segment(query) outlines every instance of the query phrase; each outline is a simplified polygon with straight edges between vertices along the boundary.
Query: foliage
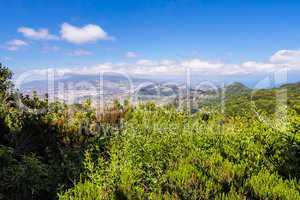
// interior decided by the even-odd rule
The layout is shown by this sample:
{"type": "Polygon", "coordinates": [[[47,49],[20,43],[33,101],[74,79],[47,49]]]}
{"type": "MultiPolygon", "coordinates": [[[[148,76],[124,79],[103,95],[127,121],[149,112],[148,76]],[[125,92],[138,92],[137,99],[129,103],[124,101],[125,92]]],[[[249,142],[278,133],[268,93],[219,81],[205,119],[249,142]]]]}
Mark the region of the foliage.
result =
{"type": "MultiPolygon", "coordinates": [[[[238,117],[227,119],[225,124],[217,123],[225,117],[217,113],[212,113],[209,121],[203,121],[201,113],[191,116],[171,108],[162,108],[149,104],[137,108],[125,125],[122,135],[114,138],[111,142],[110,159],[106,160],[100,155],[94,162],[90,158],[90,153],[86,154],[86,166],[87,178],[82,180],[72,189],[61,195],[60,199],[211,199],[217,197],[221,199],[300,199],[299,188],[299,160],[293,163],[289,163],[289,158],[299,157],[299,143],[294,139],[299,136],[295,123],[299,125],[299,121],[290,123],[285,131],[279,130],[262,123],[256,118],[251,119],[238,117]],[[86,190],[89,194],[85,195],[86,190]]],[[[291,113],[291,118],[296,117],[291,113]]]]}
{"type": "Polygon", "coordinates": [[[122,103],[116,100],[111,107],[106,107],[102,113],[97,113],[90,100],[78,105],[69,105],[59,102],[49,102],[47,93],[42,99],[35,92],[31,95],[25,96],[14,90],[9,69],[0,65],[0,199],[169,199],[300,199],[300,127],[299,84],[286,85],[276,88],[253,91],[238,83],[228,86],[224,104],[224,112],[219,111],[218,98],[199,103],[199,112],[187,112],[177,109],[174,105],[158,106],[153,103],[142,104],[134,107],[127,100],[122,103]],[[287,106],[276,107],[276,96],[283,91],[287,91],[287,106]]]}

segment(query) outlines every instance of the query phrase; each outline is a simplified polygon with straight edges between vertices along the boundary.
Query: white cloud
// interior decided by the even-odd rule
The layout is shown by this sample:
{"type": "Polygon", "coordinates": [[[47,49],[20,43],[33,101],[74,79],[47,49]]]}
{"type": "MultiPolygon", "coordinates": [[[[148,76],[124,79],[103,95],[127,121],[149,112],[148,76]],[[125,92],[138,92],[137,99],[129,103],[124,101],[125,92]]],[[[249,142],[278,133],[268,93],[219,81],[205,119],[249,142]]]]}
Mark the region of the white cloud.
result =
{"type": "Polygon", "coordinates": [[[18,32],[22,33],[24,37],[26,37],[30,39],[39,40],[55,40],[59,39],[58,37],[49,33],[48,29],[46,29],[42,28],[37,30],[27,27],[20,27],[18,30],[18,32]]]}
{"type": "Polygon", "coordinates": [[[225,64],[220,62],[211,62],[204,60],[199,59],[195,58],[197,59],[192,59],[182,62],[183,66],[189,67],[191,70],[204,71],[202,72],[209,71],[214,71],[214,70],[223,68],[225,64]]]}
{"type": "Polygon", "coordinates": [[[136,58],[137,56],[138,55],[134,52],[127,52],[125,55],[126,58],[136,58]]]}
{"type": "Polygon", "coordinates": [[[11,40],[7,42],[6,43],[5,48],[10,51],[16,51],[20,49],[21,47],[28,46],[28,43],[22,40],[16,39],[12,40],[11,40]]]}
{"type": "Polygon", "coordinates": [[[240,67],[241,72],[251,73],[272,72],[277,70],[281,67],[280,66],[273,63],[265,63],[253,61],[249,61],[242,63],[240,67]]]}
{"type": "Polygon", "coordinates": [[[163,65],[171,65],[176,63],[172,60],[164,59],[166,60],[162,60],[161,63],[163,65]]]}
{"type": "Polygon", "coordinates": [[[77,27],[67,23],[63,23],[61,27],[61,37],[65,40],[72,43],[79,44],[87,43],[91,42],[95,42],[99,40],[110,40],[112,39],[100,26],[92,24],[89,24],[85,26],[81,27],[77,27]]]}
{"type": "Polygon", "coordinates": [[[136,65],[149,66],[158,64],[155,62],[156,61],[145,59],[140,59],[142,60],[138,60],[136,63],[136,65]]]}
{"type": "Polygon", "coordinates": [[[8,40],[7,45],[16,46],[25,46],[28,44],[26,42],[18,39],[14,39],[14,40],[9,41],[8,40]]]}
{"type": "Polygon", "coordinates": [[[277,52],[271,56],[270,61],[270,62],[275,63],[282,64],[286,65],[290,67],[300,67],[300,50],[281,50],[277,52]]]}
{"type": "MultiPolygon", "coordinates": [[[[300,71],[300,64],[299,62],[300,56],[290,49],[289,51],[294,52],[287,55],[285,53],[285,59],[281,59],[281,63],[275,63],[279,61],[273,58],[280,55],[282,51],[279,51],[272,55],[267,62],[248,61],[237,64],[227,63],[219,61],[213,61],[196,58],[183,60],[179,61],[180,60],[139,60],[134,63],[127,62],[117,63],[105,63],[94,66],[90,66],[73,68],[60,68],[56,70],[59,75],[74,74],[94,75],[103,72],[112,72],[123,73],[131,75],[146,75],[161,76],[184,75],[187,69],[189,69],[191,74],[196,75],[206,75],[210,76],[213,75],[218,76],[237,75],[270,73],[282,70],[287,64],[290,69],[300,71]]],[[[42,72],[46,72],[42,70],[42,72]]]]}
{"type": "Polygon", "coordinates": [[[76,50],[75,50],[69,53],[68,54],[68,55],[73,56],[83,56],[92,55],[92,52],[86,50],[80,49],[76,50]]]}

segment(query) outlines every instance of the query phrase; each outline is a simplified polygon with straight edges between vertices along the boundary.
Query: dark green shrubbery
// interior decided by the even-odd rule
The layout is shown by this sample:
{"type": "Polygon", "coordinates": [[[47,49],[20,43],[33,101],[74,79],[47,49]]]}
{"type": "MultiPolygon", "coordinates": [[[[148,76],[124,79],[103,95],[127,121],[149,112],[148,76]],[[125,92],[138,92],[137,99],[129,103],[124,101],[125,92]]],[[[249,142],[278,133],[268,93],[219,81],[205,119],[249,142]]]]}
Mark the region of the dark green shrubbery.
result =
{"type": "Polygon", "coordinates": [[[55,191],[53,191],[53,185],[51,185],[51,180],[52,178],[49,172],[48,166],[41,162],[36,156],[32,154],[28,155],[22,155],[18,161],[13,154],[13,149],[1,146],[0,151],[1,166],[3,167],[0,173],[0,180],[1,190],[0,188],[1,195],[0,197],[4,199],[19,199],[30,198],[37,199],[41,197],[48,199],[51,192],[55,194],[55,191]]]}
{"type": "MultiPolygon", "coordinates": [[[[83,104],[79,106],[68,106],[59,102],[49,103],[47,95],[42,99],[38,97],[34,92],[32,96],[25,96],[14,90],[9,69],[0,65],[0,186],[0,199],[53,199],[57,198],[57,193],[73,186],[74,182],[79,179],[83,168],[83,155],[85,147],[96,139],[95,136],[110,135],[111,130],[120,126],[104,120],[112,120],[120,123],[120,120],[114,118],[105,119],[101,121],[96,117],[95,109],[91,106],[91,102],[87,101],[83,104]]],[[[116,114],[124,111],[116,110],[116,114]]],[[[125,114],[118,114],[117,117],[123,116],[125,114]]]]}

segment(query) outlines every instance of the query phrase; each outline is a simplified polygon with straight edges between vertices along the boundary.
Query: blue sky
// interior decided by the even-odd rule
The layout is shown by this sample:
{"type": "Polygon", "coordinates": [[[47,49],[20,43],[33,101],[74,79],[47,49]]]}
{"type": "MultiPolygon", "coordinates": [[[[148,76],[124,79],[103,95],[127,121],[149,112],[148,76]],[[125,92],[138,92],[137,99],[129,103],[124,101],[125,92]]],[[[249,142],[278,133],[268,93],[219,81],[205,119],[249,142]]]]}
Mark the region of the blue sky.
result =
{"type": "Polygon", "coordinates": [[[139,74],[145,73],[162,74],[174,69],[174,74],[179,73],[182,66],[188,66],[200,73],[214,73],[219,72],[226,75],[252,73],[268,73],[273,70],[279,70],[283,64],[297,71],[300,54],[300,2],[288,0],[230,0],[226,1],[216,0],[91,0],[67,0],[63,1],[57,0],[42,1],[36,0],[1,0],[0,9],[1,16],[0,24],[1,28],[0,37],[0,60],[17,73],[24,70],[53,68],[75,71],[85,66],[85,72],[97,69],[119,69],[139,74]],[[48,33],[42,33],[41,29],[45,29],[48,33]]]}

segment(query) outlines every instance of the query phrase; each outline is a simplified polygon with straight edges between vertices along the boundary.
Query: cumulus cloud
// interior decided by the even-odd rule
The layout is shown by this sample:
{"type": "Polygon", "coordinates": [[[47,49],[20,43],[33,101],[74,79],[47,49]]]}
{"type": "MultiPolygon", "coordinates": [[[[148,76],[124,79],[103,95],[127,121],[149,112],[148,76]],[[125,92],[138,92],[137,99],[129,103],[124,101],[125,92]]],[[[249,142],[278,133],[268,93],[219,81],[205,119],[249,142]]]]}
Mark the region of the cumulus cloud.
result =
{"type": "Polygon", "coordinates": [[[98,75],[101,71],[101,73],[117,71],[111,67],[113,67],[114,66],[110,63],[104,63],[97,65],[93,66],[79,67],[68,67],[64,68],[64,67],[55,68],[39,69],[29,70],[15,76],[15,81],[17,89],[18,87],[19,89],[22,84],[35,80],[46,80],[50,76],[55,74],[55,78],[62,78],[67,75],[73,74],[74,75],[98,75]]]}
{"type": "Polygon", "coordinates": [[[134,52],[130,52],[132,51],[128,52],[125,54],[126,59],[127,58],[136,58],[137,56],[138,55],[134,52]]]}
{"type": "Polygon", "coordinates": [[[282,50],[278,51],[270,57],[270,62],[274,63],[283,64],[293,68],[298,67],[300,67],[300,50],[282,50]]]}
{"type": "Polygon", "coordinates": [[[171,65],[176,63],[174,62],[176,61],[165,59],[161,61],[161,64],[166,65],[171,65]]]}
{"type": "Polygon", "coordinates": [[[248,61],[241,64],[240,67],[241,72],[253,73],[258,73],[267,72],[265,73],[272,72],[278,70],[279,70],[280,66],[273,63],[267,63],[252,61],[248,61]]]}
{"type": "Polygon", "coordinates": [[[43,28],[35,30],[35,29],[27,27],[20,27],[18,30],[18,32],[22,33],[24,37],[26,37],[30,39],[37,40],[55,40],[59,39],[58,37],[49,33],[48,29],[45,29],[43,28]]]}
{"type": "Polygon", "coordinates": [[[12,51],[16,51],[20,49],[21,47],[28,46],[28,43],[22,40],[16,39],[12,40],[11,40],[7,42],[6,41],[5,47],[7,50],[12,51]]]}
{"type": "Polygon", "coordinates": [[[99,40],[110,40],[112,39],[100,26],[92,24],[89,24],[85,26],[81,27],[77,27],[67,23],[63,23],[60,31],[62,39],[75,44],[80,44],[92,42],[95,42],[99,40]]]}
{"type": "Polygon", "coordinates": [[[157,65],[157,62],[152,60],[144,59],[140,59],[142,60],[138,60],[136,63],[136,65],[147,66],[152,66],[157,65]]]}
{"type": "Polygon", "coordinates": [[[73,56],[83,56],[92,55],[92,52],[86,50],[80,49],[76,50],[75,50],[69,53],[68,54],[68,55],[73,56]]]}
{"type": "MultiPolygon", "coordinates": [[[[217,61],[205,60],[197,58],[182,60],[147,60],[145,59],[139,60],[134,63],[129,62],[115,63],[105,63],[94,66],[90,66],[73,68],[60,68],[56,69],[56,73],[62,76],[68,74],[96,75],[103,72],[110,72],[123,73],[131,75],[146,75],[161,76],[184,75],[187,70],[190,70],[190,73],[194,75],[222,76],[233,75],[258,74],[265,73],[270,73],[283,70],[288,65],[290,70],[296,70],[300,71],[300,62],[299,64],[300,55],[291,50],[288,51],[293,53],[286,54],[281,50],[270,56],[269,61],[264,62],[250,61],[240,63],[236,64],[217,61]],[[283,58],[273,60],[280,55],[283,58]]],[[[43,69],[41,73],[47,73],[43,69]]]]}

